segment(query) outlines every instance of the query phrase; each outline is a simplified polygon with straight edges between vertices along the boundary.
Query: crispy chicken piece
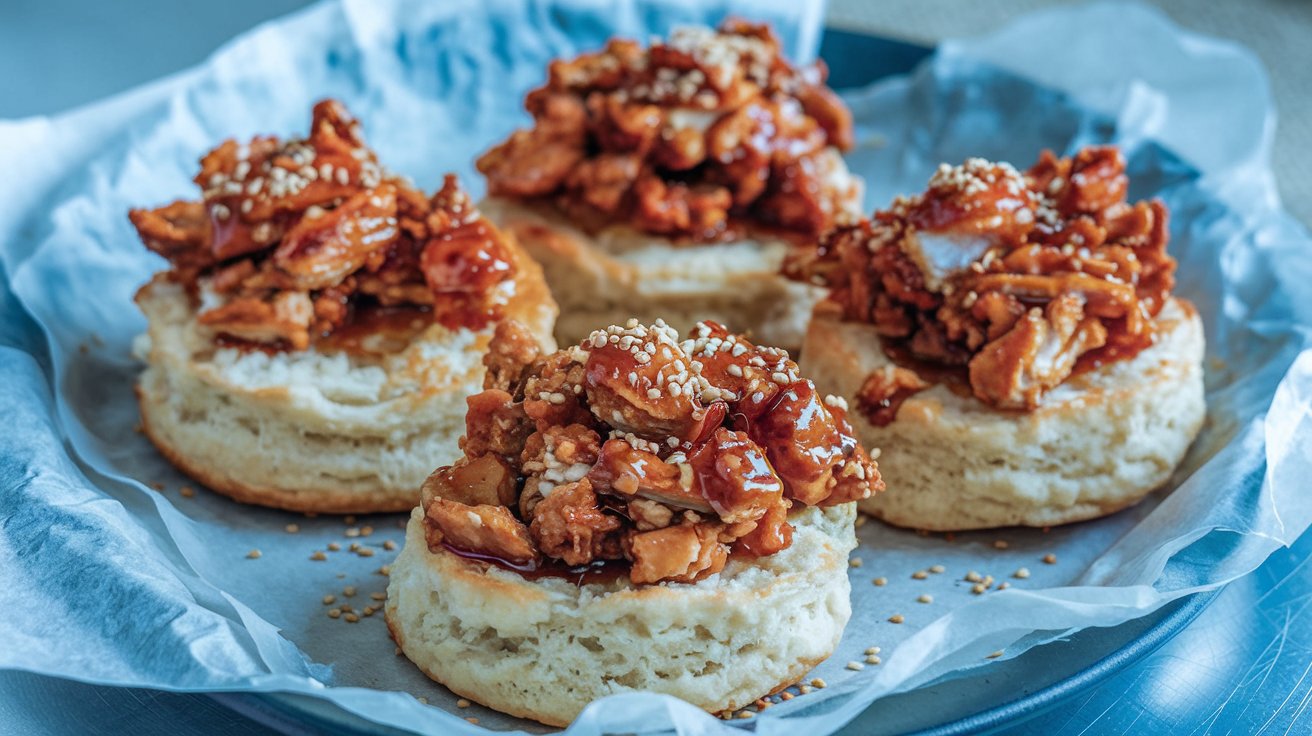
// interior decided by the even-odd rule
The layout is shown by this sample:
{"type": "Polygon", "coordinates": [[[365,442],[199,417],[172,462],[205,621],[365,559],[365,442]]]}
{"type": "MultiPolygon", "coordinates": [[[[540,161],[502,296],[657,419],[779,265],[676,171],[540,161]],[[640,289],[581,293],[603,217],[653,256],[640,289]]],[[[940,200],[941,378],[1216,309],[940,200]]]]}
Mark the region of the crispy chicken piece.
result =
{"type": "Polygon", "coordinates": [[[596,560],[618,559],[622,556],[619,532],[622,525],[620,519],[602,510],[588,480],[583,480],[556,486],[535,506],[529,531],[538,547],[546,556],[562,560],[569,565],[586,565],[596,560]]]}
{"type": "Polygon", "coordinates": [[[592,413],[618,430],[658,442],[672,436],[686,439],[698,425],[700,417],[693,416],[702,408],[699,397],[705,383],[694,372],[678,344],[669,337],[670,330],[660,325],[650,330],[640,325],[611,335],[600,333],[593,336],[588,347],[584,388],[592,413]]]}
{"type": "Polygon", "coordinates": [[[421,486],[421,504],[427,507],[433,498],[444,498],[469,505],[492,505],[511,506],[515,504],[518,496],[517,479],[514,472],[503,458],[493,454],[471,457],[463,457],[453,465],[439,468],[430,475],[421,486]]]}
{"type": "Polygon", "coordinates": [[[131,209],[128,216],[146,247],[172,262],[177,269],[193,275],[214,264],[215,260],[209,249],[211,236],[211,220],[204,203],[179,200],[158,209],[131,209]]]}
{"type": "Polygon", "coordinates": [[[537,340],[523,323],[508,318],[498,324],[483,360],[486,371],[484,379],[484,388],[506,391],[513,396],[522,396],[525,370],[541,357],[541,348],[537,340]]]}
{"type": "Polygon", "coordinates": [[[295,291],[283,291],[267,300],[251,297],[242,297],[198,315],[198,323],[222,334],[256,343],[285,343],[288,347],[298,350],[308,347],[310,340],[309,329],[314,313],[313,303],[305,292],[295,291]]]}
{"type": "Polygon", "coordinates": [[[514,564],[524,565],[538,562],[540,557],[527,528],[504,506],[482,505],[469,505],[443,498],[435,498],[426,508],[426,535],[429,547],[434,550],[444,543],[462,551],[485,555],[514,564]]]}
{"type": "Polygon", "coordinates": [[[635,448],[625,439],[610,439],[602,446],[600,456],[587,476],[597,491],[625,498],[643,498],[677,508],[693,510],[705,514],[713,514],[714,510],[711,504],[694,485],[694,478],[691,466],[668,463],[652,452],[635,448]]]}
{"type": "Polygon", "coordinates": [[[710,438],[693,449],[687,456],[692,473],[692,486],[709,504],[721,520],[728,524],[758,520],[772,508],[783,503],[784,486],[767,459],[765,451],[749,438],[747,433],[718,427],[710,438]]]}
{"type": "Polygon", "coordinates": [[[533,424],[524,412],[522,405],[515,402],[511,395],[499,389],[489,389],[467,398],[466,433],[461,442],[461,448],[467,456],[472,457],[493,453],[506,458],[518,458],[524,450],[526,440],[534,430],[533,424]]]}
{"type": "Polygon", "coordinates": [[[663,581],[692,583],[721,571],[727,561],[728,548],[719,541],[715,524],[682,524],[651,531],[630,533],[624,542],[626,556],[633,562],[629,577],[636,584],[648,584],[663,581]]]}
{"type": "Polygon", "coordinates": [[[930,387],[930,383],[911,370],[890,364],[881,369],[875,371],[868,375],[856,394],[857,408],[874,426],[885,427],[894,420],[901,405],[909,397],[930,387]]]}
{"type": "Polygon", "coordinates": [[[1096,317],[1084,317],[1083,302],[1078,294],[1066,294],[1048,303],[1046,309],[1032,308],[1009,332],[985,346],[970,362],[971,385],[979,399],[1003,408],[1032,409],[1036,407],[1042,394],[1065,380],[1071,373],[1079,356],[1106,343],[1107,330],[1096,317]]]}
{"type": "Polygon", "coordinates": [[[393,187],[384,186],[374,190],[362,190],[339,206],[318,217],[304,217],[286,233],[272,256],[273,262],[290,277],[292,288],[303,290],[321,289],[339,284],[346,276],[366,266],[376,269],[381,265],[388,249],[398,236],[396,225],[396,195],[393,187]]]}

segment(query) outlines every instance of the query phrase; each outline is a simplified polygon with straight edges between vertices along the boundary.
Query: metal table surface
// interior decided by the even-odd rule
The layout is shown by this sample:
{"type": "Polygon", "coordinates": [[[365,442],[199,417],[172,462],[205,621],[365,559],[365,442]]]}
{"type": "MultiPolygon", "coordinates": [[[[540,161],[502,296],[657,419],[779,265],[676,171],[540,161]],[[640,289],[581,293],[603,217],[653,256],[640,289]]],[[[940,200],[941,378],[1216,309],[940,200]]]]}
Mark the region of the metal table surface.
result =
{"type": "MultiPolygon", "coordinates": [[[[1312,617],[1307,610],[1312,599],[1312,536],[1307,536],[1291,549],[1278,552],[1255,573],[1228,586],[1184,630],[1159,649],[1093,685],[1057,701],[1023,721],[1000,725],[995,734],[1177,733],[1312,733],[1312,677],[1312,617]]],[[[304,0],[234,0],[221,4],[188,4],[140,0],[129,6],[80,0],[6,0],[0,6],[0,118],[52,113],[108,95],[199,62],[223,41],[261,21],[304,5],[304,0]]],[[[176,734],[180,736],[277,734],[276,730],[230,709],[206,695],[95,686],[19,672],[0,672],[0,734],[176,734]]],[[[923,50],[890,47],[887,62],[895,70],[916,63],[923,50]]],[[[860,733],[860,719],[847,732],[860,733]]],[[[826,41],[831,44],[845,42],[839,35],[826,41]]]]}

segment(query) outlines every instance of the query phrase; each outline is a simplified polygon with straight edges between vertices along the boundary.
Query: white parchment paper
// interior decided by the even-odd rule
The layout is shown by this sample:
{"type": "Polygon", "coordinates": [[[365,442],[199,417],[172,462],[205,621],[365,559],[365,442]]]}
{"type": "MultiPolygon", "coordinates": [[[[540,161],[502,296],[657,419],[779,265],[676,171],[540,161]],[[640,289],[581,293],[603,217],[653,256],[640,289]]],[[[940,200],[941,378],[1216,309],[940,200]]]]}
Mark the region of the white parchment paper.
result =
{"type": "MultiPolygon", "coordinates": [[[[728,10],[776,21],[795,57],[809,58],[818,40],[820,8],[788,2],[718,4],[576,1],[423,3],[340,0],[261,27],[225,47],[202,67],[67,116],[0,123],[0,497],[0,586],[12,612],[0,621],[0,666],[101,683],[196,691],[281,691],[321,697],[377,723],[429,734],[543,728],[475,707],[465,709],[394,653],[379,613],[353,624],[325,613],[346,603],[361,613],[387,585],[381,573],[400,542],[402,516],[315,518],[245,507],[191,486],[137,434],[130,341],[144,326],[131,295],[163,263],[143,249],[126,221],[126,208],[190,196],[197,157],[222,138],[304,132],[313,100],[340,96],[359,117],[383,161],[430,189],[451,169],[479,192],[473,157],[523,121],[521,94],[542,81],[548,59],[600,46],[612,34],[644,37],[682,21],[713,21],[728,10]]],[[[691,734],[753,727],[758,733],[832,732],[879,697],[967,670],[1084,627],[1114,625],[1249,572],[1309,526],[1312,431],[1311,239],[1279,206],[1268,165],[1273,115],[1264,75],[1249,52],[1184,33],[1143,7],[1112,4],[1044,12],[984,39],[948,43],[914,74],[849,94],[862,142],[848,162],[869,181],[868,210],[922,186],[937,163],[984,155],[1027,165],[1044,146],[1066,152],[1085,143],[1115,141],[1127,149],[1136,197],[1159,196],[1173,209],[1171,250],[1181,263],[1179,293],[1197,303],[1207,325],[1209,422],[1167,491],[1109,519],[1057,529],[923,536],[866,523],[852,571],[854,618],[836,655],[815,671],[829,686],[775,706],[749,721],[721,722],[669,697],[633,693],[597,702],[569,730],[578,734],[668,728],[691,734]],[[882,662],[854,672],[843,666],[878,645],[882,662]],[[971,571],[997,579],[984,595],[963,578],[971,571]]]]}

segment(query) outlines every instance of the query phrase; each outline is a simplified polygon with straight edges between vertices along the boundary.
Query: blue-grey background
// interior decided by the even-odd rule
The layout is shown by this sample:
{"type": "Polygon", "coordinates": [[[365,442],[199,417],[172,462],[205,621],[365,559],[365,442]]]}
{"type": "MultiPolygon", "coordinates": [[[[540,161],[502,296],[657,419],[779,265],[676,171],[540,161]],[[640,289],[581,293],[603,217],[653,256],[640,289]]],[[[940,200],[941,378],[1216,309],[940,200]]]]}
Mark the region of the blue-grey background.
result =
{"type": "MultiPolygon", "coordinates": [[[[1005,729],[1010,733],[1301,733],[1312,731],[1305,709],[1312,700],[1312,652],[1305,601],[1312,600],[1312,575],[1306,561],[1312,542],[1306,539],[1292,550],[1279,552],[1258,573],[1230,586],[1180,636],[1146,659],[1030,721],[1005,729]]],[[[51,113],[117,92],[200,61],[226,39],[259,22],[304,5],[297,0],[238,1],[219,4],[168,3],[152,0],[130,3],[0,0],[0,117],[51,113]]],[[[26,674],[0,673],[0,733],[265,733],[269,730],[203,697],[77,685],[26,674]]],[[[830,11],[835,23],[886,30],[893,26],[905,36],[925,37],[926,17],[949,15],[948,25],[983,11],[977,8],[962,14],[942,13],[943,3],[930,3],[934,12],[894,14],[903,3],[836,2],[830,11]]],[[[1279,106],[1306,104],[1309,90],[1290,96],[1287,81],[1298,74],[1306,85],[1307,58],[1291,58],[1295,67],[1271,69],[1279,106]]],[[[1277,173],[1311,149],[1277,137],[1277,173]]],[[[1248,6],[1256,14],[1269,4],[1297,19],[1308,3],[1263,2],[1248,6]]],[[[989,5],[989,23],[1000,23],[1025,1],[989,5]]],[[[1290,209],[1308,219],[1307,197],[1293,197],[1290,209]]],[[[1287,199],[1302,186],[1286,176],[1281,181],[1287,199]]],[[[1198,26],[1196,13],[1176,12],[1181,23],[1198,26]]],[[[1285,125],[1308,124],[1308,116],[1291,117],[1286,110],[1285,125]]],[[[1283,23],[1276,41],[1300,27],[1283,23]]],[[[1312,38],[1312,23],[1304,23],[1301,38],[1312,38]]],[[[1306,157],[1298,173],[1309,178],[1306,157]]],[[[1272,49],[1267,44],[1256,49],[1267,56],[1272,49]]],[[[1167,2],[1171,11],[1184,3],[1167,2]]]]}

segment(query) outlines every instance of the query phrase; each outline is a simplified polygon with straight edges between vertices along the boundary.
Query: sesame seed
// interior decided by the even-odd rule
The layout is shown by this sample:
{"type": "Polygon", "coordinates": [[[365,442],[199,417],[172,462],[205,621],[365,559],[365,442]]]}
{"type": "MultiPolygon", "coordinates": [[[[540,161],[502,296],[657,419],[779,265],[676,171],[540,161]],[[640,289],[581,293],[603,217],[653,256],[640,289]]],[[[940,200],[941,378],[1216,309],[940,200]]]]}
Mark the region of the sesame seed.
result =
{"type": "Polygon", "coordinates": [[[372,548],[363,547],[357,550],[357,555],[361,557],[370,557],[374,556],[375,552],[372,548]]]}
{"type": "Polygon", "coordinates": [[[328,551],[340,551],[341,547],[337,542],[330,542],[327,546],[328,551]]]}
{"type": "Polygon", "coordinates": [[[1000,591],[1004,590],[1010,587],[1010,583],[1004,581],[997,586],[997,590],[1000,591]]]}
{"type": "Polygon", "coordinates": [[[968,571],[964,578],[966,581],[974,583],[982,580],[980,574],[972,570],[973,571],[968,571]]]}
{"type": "Polygon", "coordinates": [[[735,715],[739,719],[749,719],[754,717],[754,714],[748,711],[740,711],[735,715]]]}
{"type": "Polygon", "coordinates": [[[855,661],[849,661],[846,665],[846,669],[857,671],[863,670],[865,667],[865,665],[859,662],[855,661]]]}
{"type": "Polygon", "coordinates": [[[887,619],[891,623],[896,624],[900,624],[904,622],[904,616],[900,614],[895,614],[887,619]]]}
{"type": "Polygon", "coordinates": [[[995,540],[993,543],[994,548],[1000,550],[1004,550],[1009,547],[1009,543],[1004,540],[995,540]]]}
{"type": "Polygon", "coordinates": [[[314,561],[324,561],[327,559],[325,554],[321,551],[316,551],[311,555],[310,559],[314,561]]]}
{"type": "Polygon", "coordinates": [[[392,540],[385,540],[383,543],[383,548],[388,551],[392,551],[396,549],[396,543],[392,540]]]}
{"type": "Polygon", "coordinates": [[[374,528],[368,525],[361,527],[361,536],[366,537],[371,536],[374,532],[374,528]]]}
{"type": "Polygon", "coordinates": [[[386,599],[386,593],[382,592],[374,592],[370,594],[371,599],[377,601],[382,601],[386,599]]]}
{"type": "Polygon", "coordinates": [[[850,566],[854,568],[860,568],[864,562],[859,558],[851,558],[849,561],[850,566]]]}
{"type": "Polygon", "coordinates": [[[783,691],[785,692],[780,693],[780,698],[785,701],[793,699],[795,697],[793,693],[787,691],[783,691]]]}
{"type": "Polygon", "coordinates": [[[190,498],[194,497],[196,493],[195,489],[189,486],[182,486],[179,491],[183,497],[190,498]]]}
{"type": "Polygon", "coordinates": [[[322,605],[330,605],[336,601],[336,596],[332,594],[328,594],[322,597],[322,605]]]}
{"type": "Polygon", "coordinates": [[[345,530],[344,535],[348,538],[356,538],[360,536],[360,529],[352,527],[345,530]]]}
{"type": "Polygon", "coordinates": [[[1042,561],[1046,564],[1055,564],[1057,561],[1055,554],[1049,553],[1042,558],[1042,561]]]}
{"type": "Polygon", "coordinates": [[[929,572],[936,574],[940,574],[945,573],[946,569],[943,565],[937,564],[929,567],[929,572]]]}
{"type": "Polygon", "coordinates": [[[349,598],[355,596],[357,593],[357,588],[354,586],[345,586],[342,591],[345,596],[349,598]]]}
{"type": "Polygon", "coordinates": [[[868,655],[865,659],[865,663],[873,665],[878,665],[882,663],[881,658],[875,655],[868,655]]]}
{"type": "Polygon", "coordinates": [[[284,528],[286,533],[294,534],[299,533],[300,529],[298,525],[294,523],[288,523],[284,528]]]}
{"type": "Polygon", "coordinates": [[[884,587],[887,583],[887,578],[880,576],[882,577],[877,577],[872,581],[875,586],[884,587]]]}
{"type": "Polygon", "coordinates": [[[823,688],[827,687],[827,683],[821,678],[815,678],[810,681],[810,685],[815,688],[823,689],[823,688]]]}
{"type": "Polygon", "coordinates": [[[468,700],[463,698],[459,698],[456,703],[457,707],[462,709],[467,708],[471,706],[471,702],[468,700]]]}
{"type": "Polygon", "coordinates": [[[928,594],[921,594],[917,599],[917,601],[923,604],[928,604],[933,602],[933,597],[928,594]]]}
{"type": "Polygon", "coordinates": [[[879,654],[882,651],[880,646],[872,646],[867,648],[864,652],[864,654],[869,655],[879,654]]]}
{"type": "Polygon", "coordinates": [[[1030,571],[1025,567],[1021,567],[1013,573],[1013,577],[1019,579],[1027,579],[1030,575],[1030,571]]]}
{"type": "Polygon", "coordinates": [[[359,622],[360,618],[357,614],[353,613],[346,613],[343,617],[346,621],[350,623],[354,623],[359,622]]]}
{"type": "Polygon", "coordinates": [[[472,724],[476,725],[479,723],[479,719],[476,717],[467,717],[465,720],[472,724]]]}
{"type": "Polygon", "coordinates": [[[339,618],[342,614],[341,609],[337,608],[333,608],[326,611],[329,618],[335,619],[339,618]]]}
{"type": "Polygon", "coordinates": [[[923,570],[914,572],[911,576],[912,578],[918,580],[924,580],[928,578],[928,573],[923,570]]]}
{"type": "Polygon", "coordinates": [[[261,556],[261,551],[257,549],[252,549],[245,555],[249,559],[259,559],[261,556]]]}
{"type": "Polygon", "coordinates": [[[813,687],[809,684],[804,683],[798,686],[799,693],[803,695],[808,694],[813,691],[813,687]]]}
{"type": "Polygon", "coordinates": [[[982,594],[988,589],[983,583],[977,583],[972,588],[972,593],[977,595],[982,594]]]}
{"type": "Polygon", "coordinates": [[[998,650],[986,656],[987,659],[995,659],[1000,657],[1004,654],[1003,650],[998,650]]]}

